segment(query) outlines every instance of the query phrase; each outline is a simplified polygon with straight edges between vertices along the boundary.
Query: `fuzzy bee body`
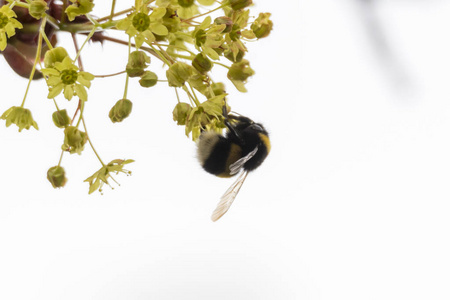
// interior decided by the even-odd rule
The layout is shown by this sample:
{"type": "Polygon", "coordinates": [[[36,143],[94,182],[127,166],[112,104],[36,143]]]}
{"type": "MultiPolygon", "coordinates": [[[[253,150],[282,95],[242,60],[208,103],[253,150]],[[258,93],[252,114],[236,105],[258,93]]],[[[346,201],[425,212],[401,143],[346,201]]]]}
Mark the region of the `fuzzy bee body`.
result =
{"type": "Polygon", "coordinates": [[[213,131],[206,131],[201,133],[198,143],[197,153],[199,161],[204,170],[219,177],[231,177],[241,172],[241,174],[236,181],[222,197],[212,217],[213,221],[217,220],[228,210],[235,198],[246,177],[248,172],[252,171],[262,164],[270,151],[270,140],[267,132],[261,124],[254,122],[250,119],[242,116],[226,115],[224,111],[225,121],[225,125],[229,128],[224,136],[213,131]]]}

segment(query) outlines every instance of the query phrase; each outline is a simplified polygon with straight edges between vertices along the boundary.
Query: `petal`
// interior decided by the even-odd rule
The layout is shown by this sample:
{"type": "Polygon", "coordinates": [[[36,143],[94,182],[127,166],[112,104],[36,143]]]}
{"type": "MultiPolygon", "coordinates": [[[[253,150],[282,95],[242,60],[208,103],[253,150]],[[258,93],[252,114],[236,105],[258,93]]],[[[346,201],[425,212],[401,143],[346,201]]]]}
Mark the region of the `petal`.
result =
{"type": "Polygon", "coordinates": [[[62,83],[58,84],[57,85],[50,88],[49,89],[49,93],[47,97],[49,99],[55,98],[56,96],[60,94],[64,87],[64,84],[62,83]]]}
{"type": "Polygon", "coordinates": [[[126,31],[126,33],[130,36],[136,36],[138,33],[137,29],[133,26],[130,26],[126,31]]]}
{"type": "Polygon", "coordinates": [[[8,38],[9,38],[15,35],[15,30],[14,26],[10,23],[9,23],[4,27],[8,36],[8,38]]]}
{"type": "Polygon", "coordinates": [[[66,87],[65,85],[64,92],[64,96],[67,100],[71,100],[74,94],[74,91],[72,85],[67,85],[66,87]]]}
{"type": "Polygon", "coordinates": [[[95,77],[94,75],[88,72],[84,72],[82,71],[77,74],[79,75],[77,76],[82,77],[87,80],[92,81],[95,77]]]}
{"type": "Polygon", "coordinates": [[[156,7],[150,15],[150,20],[154,21],[157,20],[162,19],[166,13],[166,9],[162,7],[158,7],[157,9],[156,7]]]}
{"type": "Polygon", "coordinates": [[[44,75],[49,76],[55,76],[59,77],[60,76],[60,72],[57,70],[53,68],[43,68],[45,69],[41,69],[41,71],[44,75]]]}
{"type": "Polygon", "coordinates": [[[12,25],[16,28],[21,29],[23,28],[23,26],[18,20],[14,19],[11,19],[9,20],[12,25]]]}
{"type": "Polygon", "coordinates": [[[207,47],[203,47],[203,53],[210,57],[211,59],[215,60],[219,60],[220,57],[219,57],[218,53],[211,48],[207,47]]]}
{"type": "Polygon", "coordinates": [[[137,48],[140,48],[142,45],[145,39],[143,35],[144,34],[140,34],[136,36],[135,37],[135,43],[137,48]]]}
{"type": "Polygon", "coordinates": [[[7,9],[3,10],[3,13],[9,17],[10,18],[17,17],[16,13],[11,9],[8,6],[7,9]]]}
{"type": "Polygon", "coordinates": [[[158,35],[164,36],[168,34],[169,32],[167,28],[163,25],[158,23],[154,23],[150,25],[150,28],[152,32],[158,35]]]}
{"type": "Polygon", "coordinates": [[[147,30],[142,33],[143,37],[144,36],[147,43],[151,43],[155,41],[156,40],[154,35],[153,34],[150,30],[147,30]]]}
{"type": "Polygon", "coordinates": [[[118,21],[116,25],[116,28],[120,30],[125,30],[129,28],[131,24],[131,18],[129,17],[126,18],[118,21]]]}
{"type": "Polygon", "coordinates": [[[50,76],[48,80],[47,81],[47,85],[50,86],[55,86],[62,82],[59,76],[50,76]]]}
{"type": "Polygon", "coordinates": [[[81,84],[77,84],[77,82],[74,86],[74,91],[75,89],[76,94],[81,100],[86,101],[88,97],[86,89],[81,84]]]}
{"type": "Polygon", "coordinates": [[[82,85],[88,88],[90,88],[91,84],[90,80],[86,79],[84,76],[80,76],[80,74],[77,79],[78,82],[82,85]]]}
{"type": "Polygon", "coordinates": [[[78,67],[75,66],[72,60],[69,56],[67,56],[63,59],[62,64],[65,68],[65,69],[69,69],[78,70],[78,67]]]}
{"type": "Polygon", "coordinates": [[[0,51],[2,51],[6,48],[7,44],[6,36],[4,32],[0,32],[0,51]]]}

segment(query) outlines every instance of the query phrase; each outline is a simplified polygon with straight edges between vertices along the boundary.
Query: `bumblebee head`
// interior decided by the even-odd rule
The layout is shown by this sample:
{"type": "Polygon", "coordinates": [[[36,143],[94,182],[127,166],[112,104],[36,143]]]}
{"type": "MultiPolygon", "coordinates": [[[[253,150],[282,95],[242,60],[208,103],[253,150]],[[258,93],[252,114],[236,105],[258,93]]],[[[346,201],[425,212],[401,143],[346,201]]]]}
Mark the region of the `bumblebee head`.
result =
{"type": "Polygon", "coordinates": [[[268,132],[267,131],[262,124],[258,123],[253,123],[248,126],[248,130],[254,131],[255,132],[259,134],[262,134],[268,136],[268,132]]]}

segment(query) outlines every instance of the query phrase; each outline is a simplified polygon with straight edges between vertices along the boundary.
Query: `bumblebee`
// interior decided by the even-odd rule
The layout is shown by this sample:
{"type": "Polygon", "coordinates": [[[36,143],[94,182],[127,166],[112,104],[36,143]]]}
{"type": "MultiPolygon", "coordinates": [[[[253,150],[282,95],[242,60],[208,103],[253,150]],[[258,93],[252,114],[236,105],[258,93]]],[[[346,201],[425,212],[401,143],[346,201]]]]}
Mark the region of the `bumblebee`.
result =
{"type": "Polygon", "coordinates": [[[197,155],[200,163],[204,170],[219,177],[227,178],[239,174],[237,179],[224,194],[221,198],[211,217],[212,221],[216,221],[220,218],[228,211],[245,180],[249,172],[260,166],[267,156],[271,147],[268,133],[262,125],[253,121],[246,117],[227,113],[226,105],[223,107],[224,123],[228,129],[225,136],[213,131],[205,131],[201,133],[197,146],[197,155]]]}

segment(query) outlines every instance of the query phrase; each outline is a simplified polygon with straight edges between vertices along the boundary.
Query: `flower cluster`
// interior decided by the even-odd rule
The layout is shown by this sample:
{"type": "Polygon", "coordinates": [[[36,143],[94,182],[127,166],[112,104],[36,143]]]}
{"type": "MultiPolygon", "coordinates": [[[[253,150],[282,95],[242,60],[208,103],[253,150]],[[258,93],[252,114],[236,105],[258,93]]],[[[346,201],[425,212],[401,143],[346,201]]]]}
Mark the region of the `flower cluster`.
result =
{"type": "Polygon", "coordinates": [[[255,73],[247,56],[247,44],[267,37],[273,29],[270,12],[253,15],[250,9],[253,4],[253,0],[135,0],[132,8],[115,12],[115,0],[106,15],[98,18],[92,14],[95,0],[54,1],[50,0],[0,0],[0,51],[12,69],[21,76],[30,80],[21,105],[9,108],[0,117],[9,126],[14,123],[20,130],[33,128],[38,129],[29,109],[23,107],[31,81],[43,77],[48,89],[47,102],[56,107],[51,117],[55,126],[60,129],[62,142],[59,163],[47,170],[47,179],[54,188],[64,187],[67,181],[66,173],[61,164],[64,154],[82,154],[87,144],[103,166],[86,180],[89,185],[89,193],[99,190],[112,179],[112,173],[132,174],[123,167],[134,160],[116,159],[105,165],[94,147],[87,130],[84,111],[91,105],[87,102],[92,82],[96,76],[102,78],[123,74],[125,82],[124,94],[114,99],[103,99],[110,107],[108,117],[117,127],[131,116],[133,104],[127,94],[130,80],[136,80],[146,89],[162,83],[175,92],[176,99],[172,115],[177,125],[184,126],[186,135],[196,141],[204,130],[222,131],[225,127],[223,109],[229,109],[226,99],[228,85],[242,92],[247,92],[246,84],[255,73]],[[83,48],[91,42],[101,42],[107,41],[127,46],[128,60],[119,64],[120,73],[95,76],[85,70],[82,63],[83,48]],[[64,31],[72,33],[76,54],[74,58],[69,56],[66,45],[61,45],[57,34],[64,31]],[[218,68],[225,68],[227,76],[222,80],[212,80],[218,68]],[[66,101],[60,102],[60,98],[79,102],[74,112],[61,105],[71,105],[66,101]],[[158,79],[155,62],[162,62],[165,72],[158,79]],[[110,31],[122,34],[123,38],[117,38],[104,33],[110,31]],[[85,41],[78,46],[76,35],[85,41]]]}

